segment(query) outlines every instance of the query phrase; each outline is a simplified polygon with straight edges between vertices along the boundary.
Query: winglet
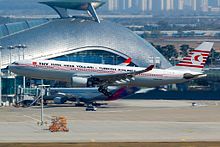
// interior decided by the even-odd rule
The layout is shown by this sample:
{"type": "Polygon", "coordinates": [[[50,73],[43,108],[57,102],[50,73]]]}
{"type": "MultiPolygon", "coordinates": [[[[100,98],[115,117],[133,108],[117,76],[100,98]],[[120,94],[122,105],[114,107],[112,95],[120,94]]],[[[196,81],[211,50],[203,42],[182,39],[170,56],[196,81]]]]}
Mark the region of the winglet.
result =
{"type": "Polygon", "coordinates": [[[140,71],[137,71],[133,74],[136,75],[140,74],[151,71],[154,67],[154,65],[151,65],[145,69],[140,71]]]}
{"type": "Polygon", "coordinates": [[[154,65],[150,65],[150,66],[146,68],[145,72],[151,71],[154,67],[154,65]]]}

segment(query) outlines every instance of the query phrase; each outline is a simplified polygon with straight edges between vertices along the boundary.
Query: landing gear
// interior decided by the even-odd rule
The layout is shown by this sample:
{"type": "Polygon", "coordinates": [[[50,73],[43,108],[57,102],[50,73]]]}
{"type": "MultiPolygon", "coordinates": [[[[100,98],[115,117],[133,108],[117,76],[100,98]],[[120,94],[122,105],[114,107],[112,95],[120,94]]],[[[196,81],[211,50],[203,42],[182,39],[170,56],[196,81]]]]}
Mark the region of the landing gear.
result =
{"type": "Polygon", "coordinates": [[[75,108],[76,107],[84,107],[85,105],[83,102],[82,104],[79,98],[76,98],[75,108]]]}
{"type": "Polygon", "coordinates": [[[43,103],[46,107],[48,104],[46,100],[45,99],[43,103]]]}
{"type": "Polygon", "coordinates": [[[108,103],[99,103],[95,102],[94,101],[93,106],[100,107],[106,105],[108,105],[108,103]]]}
{"type": "Polygon", "coordinates": [[[83,107],[86,106],[82,103],[77,103],[76,102],[75,107],[83,107]]]}
{"type": "Polygon", "coordinates": [[[97,109],[97,107],[96,107],[91,104],[90,104],[86,106],[86,111],[96,111],[97,109]]]}
{"type": "Polygon", "coordinates": [[[108,97],[112,95],[112,93],[108,91],[108,88],[104,86],[100,86],[98,89],[98,91],[102,93],[106,96],[108,96],[108,97]]]}

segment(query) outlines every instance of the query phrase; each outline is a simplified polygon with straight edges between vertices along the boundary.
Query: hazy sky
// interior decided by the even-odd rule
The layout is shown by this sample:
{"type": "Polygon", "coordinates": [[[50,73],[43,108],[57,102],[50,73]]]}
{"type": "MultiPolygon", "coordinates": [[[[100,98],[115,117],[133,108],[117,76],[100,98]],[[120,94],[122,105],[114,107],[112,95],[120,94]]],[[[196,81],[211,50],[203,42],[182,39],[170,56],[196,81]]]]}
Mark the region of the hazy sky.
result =
{"type": "Polygon", "coordinates": [[[36,0],[0,0],[0,7],[3,8],[7,9],[8,8],[20,8],[20,7],[24,8],[28,6],[30,6],[34,8],[35,7],[37,7],[41,4],[37,3],[40,1],[36,0]]]}
{"type": "Polygon", "coordinates": [[[40,15],[49,13],[50,14],[56,14],[52,9],[45,5],[37,3],[43,0],[0,0],[0,15],[30,15],[28,14],[35,15],[40,15]]]}
{"type": "MultiPolygon", "coordinates": [[[[37,3],[43,1],[49,1],[47,0],[0,0],[0,15],[32,15],[37,14],[35,15],[52,14],[57,14],[52,9],[45,5],[37,3]]],[[[104,5],[101,9],[97,10],[102,13],[103,11],[101,10],[105,10],[108,8],[106,3],[105,6],[104,5]]],[[[126,10],[126,13],[129,13],[129,12],[133,13],[133,11],[131,12],[129,8],[128,12],[126,10]]],[[[185,2],[189,2],[191,0],[185,0],[185,2]]],[[[214,2],[214,0],[209,0],[212,2],[214,2]]],[[[139,9],[139,8],[137,9],[138,11],[139,9]]],[[[135,11],[136,12],[136,8],[135,11]]]]}

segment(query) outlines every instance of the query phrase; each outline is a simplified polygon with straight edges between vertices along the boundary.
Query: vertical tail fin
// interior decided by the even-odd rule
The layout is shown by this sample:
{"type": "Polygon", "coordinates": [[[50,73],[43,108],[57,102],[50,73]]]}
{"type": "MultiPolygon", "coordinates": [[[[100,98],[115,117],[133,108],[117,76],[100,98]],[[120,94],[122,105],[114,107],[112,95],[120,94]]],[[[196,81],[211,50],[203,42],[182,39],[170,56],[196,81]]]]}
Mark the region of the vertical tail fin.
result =
{"type": "Polygon", "coordinates": [[[127,66],[131,63],[132,59],[130,58],[128,58],[128,59],[123,62],[124,63],[118,64],[121,66],[127,66]]]}
{"type": "Polygon", "coordinates": [[[208,57],[210,54],[214,44],[213,42],[203,42],[202,44],[197,47],[197,48],[192,51],[177,64],[173,67],[171,67],[171,69],[182,70],[188,70],[197,72],[201,72],[204,67],[206,62],[207,62],[208,57]]]}

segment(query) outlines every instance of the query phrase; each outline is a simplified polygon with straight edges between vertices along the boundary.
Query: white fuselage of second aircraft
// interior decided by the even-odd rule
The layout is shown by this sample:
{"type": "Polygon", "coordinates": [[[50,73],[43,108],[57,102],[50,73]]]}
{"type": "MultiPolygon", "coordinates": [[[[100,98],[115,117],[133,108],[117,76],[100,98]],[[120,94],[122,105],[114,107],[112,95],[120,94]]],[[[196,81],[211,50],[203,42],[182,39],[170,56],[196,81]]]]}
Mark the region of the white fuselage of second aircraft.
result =
{"type": "MultiPolygon", "coordinates": [[[[109,76],[120,73],[127,73],[139,71],[143,70],[146,68],[137,67],[121,66],[115,65],[95,64],[87,63],[73,62],[69,62],[49,60],[42,60],[32,61],[28,60],[26,61],[22,61],[16,62],[9,66],[9,69],[16,74],[28,77],[40,79],[55,80],[68,82],[72,82],[72,77],[81,77],[77,80],[82,80],[82,84],[75,85],[78,87],[86,87],[86,82],[84,85],[83,83],[88,81],[84,80],[92,76],[101,75],[109,76]]],[[[147,87],[153,87],[157,86],[184,82],[190,79],[183,76],[186,74],[194,75],[198,75],[202,73],[188,71],[184,70],[160,69],[152,69],[152,70],[137,75],[133,78],[128,80],[126,79],[116,81],[107,86],[119,86],[126,85],[130,86],[147,87]]]]}

